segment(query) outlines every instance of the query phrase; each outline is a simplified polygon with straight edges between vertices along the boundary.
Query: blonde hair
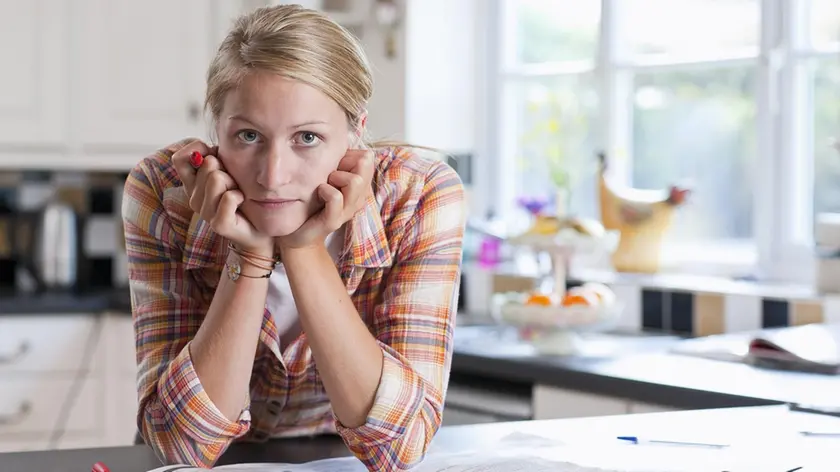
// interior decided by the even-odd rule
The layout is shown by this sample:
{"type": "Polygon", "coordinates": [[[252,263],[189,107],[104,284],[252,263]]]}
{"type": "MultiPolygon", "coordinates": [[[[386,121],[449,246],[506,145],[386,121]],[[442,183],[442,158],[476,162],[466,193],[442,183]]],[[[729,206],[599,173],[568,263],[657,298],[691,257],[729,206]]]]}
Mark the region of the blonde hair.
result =
{"type": "Polygon", "coordinates": [[[246,75],[253,70],[266,71],[308,84],[330,97],[344,110],[350,126],[355,130],[360,130],[366,105],[373,92],[373,80],[369,62],[358,40],[347,30],[322,13],[295,5],[290,4],[258,8],[239,17],[220,46],[208,70],[205,106],[214,123],[219,120],[226,94],[236,88],[246,75]]]}
{"type": "Polygon", "coordinates": [[[413,145],[397,140],[370,141],[360,119],[366,114],[366,106],[373,93],[373,81],[371,68],[364,50],[355,36],[323,13],[293,4],[285,4],[258,8],[239,17],[220,46],[208,70],[205,106],[214,123],[218,122],[226,95],[231,90],[236,88],[247,74],[254,70],[270,72],[308,84],[330,97],[344,110],[354,137],[358,134],[357,147],[373,149],[395,147],[410,147],[443,154],[440,150],[429,147],[413,145]]]}

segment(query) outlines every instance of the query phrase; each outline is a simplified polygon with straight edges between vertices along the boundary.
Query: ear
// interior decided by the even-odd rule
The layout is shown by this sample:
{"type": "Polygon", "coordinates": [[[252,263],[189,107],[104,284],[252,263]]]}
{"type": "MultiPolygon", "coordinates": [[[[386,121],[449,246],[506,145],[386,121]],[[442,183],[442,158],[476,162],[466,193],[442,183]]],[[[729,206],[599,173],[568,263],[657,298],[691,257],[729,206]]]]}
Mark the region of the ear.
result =
{"type": "Polygon", "coordinates": [[[364,109],[360,115],[358,123],[356,127],[356,136],[361,137],[364,133],[366,125],[367,117],[367,111],[365,110],[364,109]]]}

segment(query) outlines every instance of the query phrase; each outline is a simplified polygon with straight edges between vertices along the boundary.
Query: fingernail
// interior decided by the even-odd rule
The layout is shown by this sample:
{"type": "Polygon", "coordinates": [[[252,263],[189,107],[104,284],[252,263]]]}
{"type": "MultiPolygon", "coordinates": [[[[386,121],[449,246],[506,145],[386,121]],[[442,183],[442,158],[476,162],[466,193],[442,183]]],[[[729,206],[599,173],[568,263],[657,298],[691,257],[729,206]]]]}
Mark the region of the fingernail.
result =
{"type": "Polygon", "coordinates": [[[193,151],[190,156],[189,161],[190,159],[190,164],[196,169],[198,169],[202,164],[204,159],[200,152],[198,151],[193,151]]]}
{"type": "Polygon", "coordinates": [[[109,472],[109,468],[103,463],[101,462],[97,462],[93,465],[92,470],[92,472],[109,472]]]}

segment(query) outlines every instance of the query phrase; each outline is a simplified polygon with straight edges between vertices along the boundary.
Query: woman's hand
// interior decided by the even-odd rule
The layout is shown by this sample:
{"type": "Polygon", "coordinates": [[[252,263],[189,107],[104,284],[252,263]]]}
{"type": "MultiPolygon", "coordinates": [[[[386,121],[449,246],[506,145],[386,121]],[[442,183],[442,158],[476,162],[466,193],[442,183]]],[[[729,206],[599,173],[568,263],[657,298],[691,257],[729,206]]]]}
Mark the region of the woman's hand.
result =
{"type": "Polygon", "coordinates": [[[320,185],[316,191],[318,196],[324,203],[324,208],[308,219],[300,228],[290,235],[276,238],[277,244],[281,250],[289,248],[300,248],[323,243],[328,234],[338,229],[358,212],[364,206],[366,198],[371,191],[371,184],[374,167],[374,156],[372,151],[365,150],[349,149],[345,155],[339,163],[337,170],[331,173],[326,183],[320,185]]]}
{"type": "Polygon", "coordinates": [[[228,239],[242,249],[271,257],[273,250],[273,241],[270,237],[260,234],[238,209],[245,200],[245,196],[238,188],[237,184],[225,170],[217,156],[217,148],[212,148],[198,139],[188,144],[174,154],[172,158],[173,164],[181,179],[189,199],[190,208],[208,222],[216,233],[228,239]],[[196,170],[194,162],[200,164],[196,170]],[[197,152],[200,156],[192,156],[197,152]]]}

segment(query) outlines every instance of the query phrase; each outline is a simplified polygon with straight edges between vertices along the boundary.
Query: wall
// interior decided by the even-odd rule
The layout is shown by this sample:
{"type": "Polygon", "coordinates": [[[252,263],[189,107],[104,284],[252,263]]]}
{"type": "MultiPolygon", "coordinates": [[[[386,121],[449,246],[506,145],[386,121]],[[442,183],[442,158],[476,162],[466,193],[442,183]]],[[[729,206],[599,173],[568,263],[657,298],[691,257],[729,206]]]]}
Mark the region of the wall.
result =
{"type": "Polygon", "coordinates": [[[476,42],[475,25],[476,0],[416,0],[407,2],[406,49],[406,136],[410,142],[455,152],[473,152],[475,147],[476,71],[476,42]]]}

